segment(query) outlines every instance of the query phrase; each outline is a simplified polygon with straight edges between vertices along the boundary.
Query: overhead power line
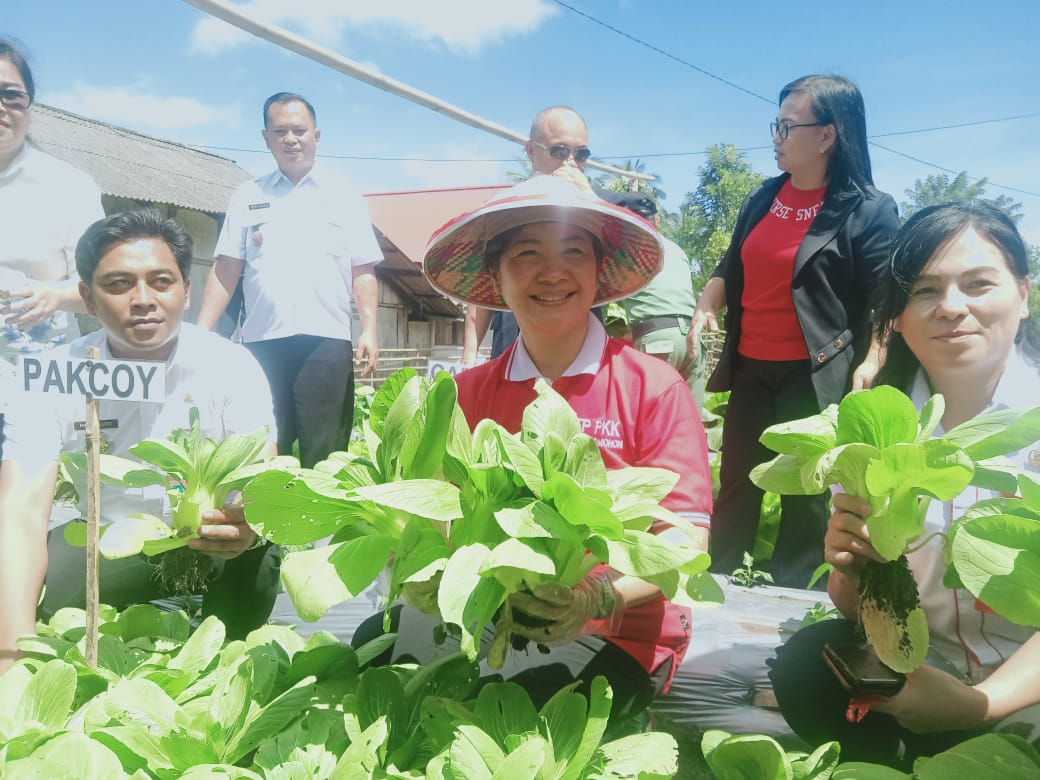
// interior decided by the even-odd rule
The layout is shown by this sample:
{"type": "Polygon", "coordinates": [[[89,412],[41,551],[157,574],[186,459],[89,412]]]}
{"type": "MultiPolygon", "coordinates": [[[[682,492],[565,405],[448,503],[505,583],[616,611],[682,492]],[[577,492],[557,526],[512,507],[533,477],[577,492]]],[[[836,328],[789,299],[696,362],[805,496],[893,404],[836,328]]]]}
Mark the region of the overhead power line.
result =
{"type": "MultiPolygon", "coordinates": [[[[554,0],[556,4],[589,21],[656,53],[740,92],[773,105],[774,100],[744,87],[631,34],[624,31],[561,0],[554,0]]],[[[870,138],[913,134],[982,124],[993,123],[1038,116],[1038,112],[1000,119],[981,120],[948,126],[877,134],[870,138]]],[[[951,169],[899,151],[872,141],[868,141],[872,146],[938,170],[951,173],[959,173],[951,169]]],[[[1022,194],[1040,196],[1040,193],[1023,190],[987,180],[990,186],[1022,194]]],[[[682,153],[667,153],[641,156],[646,157],[681,156],[704,153],[686,152],[682,153]]],[[[973,180],[980,180],[985,177],[968,176],[973,180]]]]}
{"type": "MultiPolygon", "coordinates": [[[[189,4],[242,30],[329,67],[355,79],[442,114],[447,117],[500,137],[522,144],[528,140],[526,135],[479,117],[434,96],[379,73],[277,26],[260,22],[244,13],[238,8],[220,0],[184,0],[189,4]]],[[[590,160],[587,165],[613,174],[644,181],[653,180],[652,176],[623,170],[590,160]]]]}

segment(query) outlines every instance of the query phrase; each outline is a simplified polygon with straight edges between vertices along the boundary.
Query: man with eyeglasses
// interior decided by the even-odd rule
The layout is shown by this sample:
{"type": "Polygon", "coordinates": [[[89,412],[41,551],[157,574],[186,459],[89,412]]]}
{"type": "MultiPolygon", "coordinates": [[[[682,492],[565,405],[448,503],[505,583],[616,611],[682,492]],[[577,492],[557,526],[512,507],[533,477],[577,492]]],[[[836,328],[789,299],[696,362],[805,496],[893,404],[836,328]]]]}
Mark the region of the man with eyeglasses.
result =
{"type": "MultiPolygon", "coordinates": [[[[532,174],[550,174],[564,166],[572,166],[583,173],[591,152],[588,146],[588,132],[585,122],[577,112],[566,106],[553,106],[542,110],[533,118],[529,139],[525,145],[525,152],[530,161],[532,174]]],[[[474,366],[479,348],[490,326],[492,333],[491,359],[500,355],[520,334],[514,315],[509,312],[495,312],[470,305],[466,312],[462,361],[465,366],[474,366]]],[[[599,316],[599,308],[593,311],[599,316]]]]}

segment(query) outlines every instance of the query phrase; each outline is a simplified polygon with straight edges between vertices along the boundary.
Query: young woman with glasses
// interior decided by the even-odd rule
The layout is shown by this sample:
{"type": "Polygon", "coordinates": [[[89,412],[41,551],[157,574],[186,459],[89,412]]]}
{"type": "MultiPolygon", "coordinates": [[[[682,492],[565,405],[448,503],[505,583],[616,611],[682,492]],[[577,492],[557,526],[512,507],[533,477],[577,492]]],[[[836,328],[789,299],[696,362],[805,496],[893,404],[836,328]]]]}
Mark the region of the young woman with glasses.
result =
{"type": "MultiPolygon", "coordinates": [[[[712,557],[715,572],[731,573],[755,544],[762,493],[747,477],[752,468],[773,455],[758,442],[766,426],[814,414],[842,397],[849,387],[868,387],[877,371],[878,356],[870,341],[867,299],[885,270],[888,247],[899,225],[895,200],[874,188],[867,145],[864,102],[858,88],[843,76],[811,75],[793,81],[781,90],[777,117],[771,128],[777,166],[784,172],[752,192],[743,203],[729,248],[699,300],[688,338],[690,353],[696,355],[702,330],[719,331],[718,314],[726,308],[726,341],[718,365],[707,386],[710,391],[731,390],[723,435],[720,491],[712,518],[712,557]]],[[[782,500],[782,517],[770,567],[776,584],[805,588],[821,559],[827,509],[826,497],[785,496],[782,500]]]]}
{"type": "Polygon", "coordinates": [[[35,93],[35,83],[26,57],[13,42],[0,38],[0,237],[0,371],[6,371],[4,360],[13,363],[19,354],[42,351],[76,336],[75,321],[67,312],[86,311],[78,293],[74,259],[75,245],[85,228],[103,216],[99,189],[89,176],[42,151],[27,138],[35,93]]]}

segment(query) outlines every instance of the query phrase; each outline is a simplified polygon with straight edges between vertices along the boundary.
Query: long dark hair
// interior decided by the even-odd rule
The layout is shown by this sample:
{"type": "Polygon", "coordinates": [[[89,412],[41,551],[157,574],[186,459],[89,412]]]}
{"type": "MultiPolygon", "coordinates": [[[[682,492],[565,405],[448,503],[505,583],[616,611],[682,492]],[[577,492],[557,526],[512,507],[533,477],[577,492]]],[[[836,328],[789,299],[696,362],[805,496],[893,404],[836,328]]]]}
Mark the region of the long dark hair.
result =
{"type": "MultiPolygon", "coordinates": [[[[997,247],[1003,256],[1011,273],[1018,280],[1027,279],[1029,273],[1027,248],[1013,221],[1001,210],[989,204],[978,201],[961,201],[932,206],[916,212],[901,228],[893,240],[890,252],[890,274],[883,275],[875,294],[874,309],[875,330],[881,342],[888,347],[886,362],[879,373],[878,382],[908,389],[920,364],[901,335],[893,330],[895,321],[906,307],[912,285],[927,264],[941,247],[964,231],[970,228],[997,247]]],[[[1031,314],[1020,323],[1015,343],[1025,358],[1035,365],[1040,365],[1040,327],[1031,314]]]]}
{"type": "Polygon", "coordinates": [[[858,88],[852,81],[840,75],[824,74],[812,74],[792,81],[781,90],[779,98],[780,104],[790,93],[801,92],[809,96],[814,116],[819,123],[835,125],[836,135],[835,147],[828,163],[828,175],[832,183],[844,188],[849,181],[860,189],[873,184],[872,173],[867,142],[864,101],[858,88]]]}
{"type": "Polygon", "coordinates": [[[0,59],[5,59],[12,63],[19,73],[25,85],[25,89],[31,100],[35,101],[35,84],[31,69],[26,56],[13,40],[6,38],[0,38],[0,59]]]}

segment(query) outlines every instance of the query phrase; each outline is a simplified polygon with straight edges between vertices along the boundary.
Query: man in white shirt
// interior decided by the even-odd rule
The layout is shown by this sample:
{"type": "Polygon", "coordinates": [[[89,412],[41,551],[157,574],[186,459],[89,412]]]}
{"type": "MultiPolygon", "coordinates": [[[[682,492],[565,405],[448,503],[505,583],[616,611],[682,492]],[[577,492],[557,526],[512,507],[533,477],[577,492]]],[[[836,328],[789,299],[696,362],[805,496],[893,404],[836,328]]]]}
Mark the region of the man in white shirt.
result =
{"type": "MultiPolygon", "coordinates": [[[[128,458],[128,447],[145,438],[166,438],[173,429],[188,427],[190,408],[198,409],[204,435],[217,439],[273,426],[272,402],[263,372],[245,348],[182,322],[190,295],[191,236],[177,223],[152,210],[113,215],[89,227],[75,250],[81,294],[87,309],[104,327],[40,358],[61,360],[84,358],[89,347],[97,347],[105,360],[159,361],[165,373],[167,395],[163,404],[121,400],[99,400],[101,418],[116,423],[103,431],[107,452],[128,458]]],[[[4,427],[5,444],[0,474],[0,672],[14,659],[16,637],[34,632],[39,595],[46,576],[45,616],[64,606],[83,606],[85,557],[83,549],[69,547],[52,511],[60,451],[84,450],[84,434],[75,427],[84,414],[83,397],[21,392],[13,394],[4,427]]],[[[223,569],[203,598],[203,612],[218,614],[238,636],[263,623],[273,605],[277,584],[277,549],[254,547],[257,537],[244,520],[241,507],[211,507],[204,514],[199,538],[188,546],[215,557],[223,569]]],[[[137,557],[101,562],[101,601],[119,607],[160,597],[147,559],[137,557]]],[[[163,515],[165,492],[161,487],[127,488],[102,486],[102,522],[134,512],[163,515]]],[[[275,452],[270,439],[260,456],[275,452]]]]}
{"type": "Polygon", "coordinates": [[[274,398],[279,452],[289,454],[298,439],[300,461],[309,468],[333,451],[346,448],[352,423],[354,386],[353,357],[365,363],[364,375],[374,370],[378,357],[377,317],[378,287],[373,265],[382,258],[363,199],[331,172],[314,163],[320,135],[313,106],[299,94],[280,92],[265,101],[263,137],[277,164],[276,171],[239,187],[232,198],[216,250],[216,258],[205,288],[198,324],[212,330],[224,310],[242,274],[246,314],[241,337],[267,374],[274,398]],[[362,330],[354,350],[351,341],[351,294],[357,304],[362,330]]]}

